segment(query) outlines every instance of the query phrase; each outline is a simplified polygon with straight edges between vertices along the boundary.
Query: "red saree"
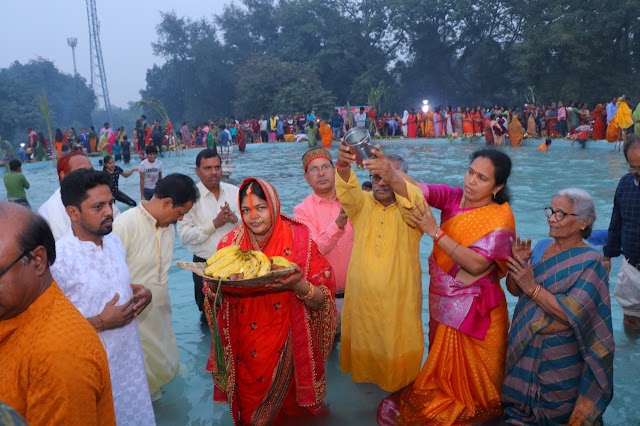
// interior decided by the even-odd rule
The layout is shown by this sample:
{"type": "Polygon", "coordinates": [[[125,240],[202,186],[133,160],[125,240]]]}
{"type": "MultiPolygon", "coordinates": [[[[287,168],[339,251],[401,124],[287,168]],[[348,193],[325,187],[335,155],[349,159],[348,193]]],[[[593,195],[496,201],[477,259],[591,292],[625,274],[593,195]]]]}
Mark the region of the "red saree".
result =
{"type": "Polygon", "coordinates": [[[410,113],[407,121],[408,123],[408,137],[411,138],[416,138],[417,136],[417,121],[416,114],[414,113],[410,113]]]}
{"type": "MultiPolygon", "coordinates": [[[[222,293],[222,305],[218,309],[217,322],[224,350],[227,375],[223,378],[217,369],[215,350],[213,343],[206,369],[212,373],[214,381],[214,402],[229,403],[235,425],[269,425],[283,416],[319,413],[326,390],[324,366],[331,350],[336,329],[337,313],[334,300],[335,280],[330,265],[319,252],[306,226],[281,214],[279,198],[274,188],[267,182],[249,178],[258,182],[266,195],[274,223],[266,237],[259,244],[245,224],[239,226],[221,240],[219,249],[236,243],[244,250],[260,250],[269,256],[282,256],[297,264],[303,271],[303,277],[325,295],[325,303],[319,311],[312,311],[290,291],[277,292],[267,291],[238,294],[222,293]]],[[[209,291],[205,308],[210,327],[215,327],[212,316],[213,291],[209,291]]]]}
{"type": "Polygon", "coordinates": [[[474,134],[481,134],[483,130],[482,116],[481,116],[480,112],[476,111],[474,111],[471,115],[473,123],[473,130],[474,134]]]}
{"type": "Polygon", "coordinates": [[[598,104],[596,108],[593,113],[593,138],[596,140],[605,140],[607,127],[606,120],[606,112],[602,104],[598,104]]]}
{"type": "Polygon", "coordinates": [[[463,115],[463,134],[466,135],[473,135],[474,131],[473,123],[472,118],[472,114],[468,112],[464,112],[463,115]]]}

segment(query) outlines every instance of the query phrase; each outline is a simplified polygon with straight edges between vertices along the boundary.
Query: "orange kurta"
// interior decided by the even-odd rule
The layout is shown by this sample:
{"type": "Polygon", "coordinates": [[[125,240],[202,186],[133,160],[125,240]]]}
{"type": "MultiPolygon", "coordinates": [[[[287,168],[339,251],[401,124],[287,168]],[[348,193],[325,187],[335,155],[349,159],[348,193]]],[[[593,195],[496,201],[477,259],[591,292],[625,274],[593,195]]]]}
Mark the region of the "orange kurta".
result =
{"type": "Polygon", "coordinates": [[[115,413],[107,357],[96,331],[65,296],[55,282],[28,307],[28,309],[16,317],[0,322],[0,400],[12,407],[32,425],[115,425],[115,413]]]}

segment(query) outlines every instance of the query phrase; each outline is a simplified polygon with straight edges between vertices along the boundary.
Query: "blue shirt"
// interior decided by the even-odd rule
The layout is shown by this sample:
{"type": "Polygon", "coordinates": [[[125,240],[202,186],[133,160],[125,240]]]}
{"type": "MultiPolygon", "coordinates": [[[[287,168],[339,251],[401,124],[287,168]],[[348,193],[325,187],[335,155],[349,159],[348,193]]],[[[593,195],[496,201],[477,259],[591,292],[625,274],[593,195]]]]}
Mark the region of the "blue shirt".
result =
{"type": "Polygon", "coordinates": [[[615,115],[617,111],[617,105],[612,102],[608,103],[606,108],[607,114],[607,124],[609,124],[612,119],[615,115]]]}
{"type": "Polygon", "coordinates": [[[334,114],[331,118],[331,127],[334,128],[340,128],[342,127],[344,122],[343,117],[338,114],[334,114]]]}
{"type": "Polygon", "coordinates": [[[634,176],[630,172],[621,178],[615,193],[613,208],[608,234],[608,240],[603,249],[604,256],[609,257],[618,257],[622,252],[629,262],[634,266],[640,263],[640,187],[634,176]]]}
{"type": "Polygon", "coordinates": [[[229,146],[231,140],[231,136],[228,130],[224,128],[224,130],[220,132],[219,139],[219,145],[222,146],[229,146]]]}

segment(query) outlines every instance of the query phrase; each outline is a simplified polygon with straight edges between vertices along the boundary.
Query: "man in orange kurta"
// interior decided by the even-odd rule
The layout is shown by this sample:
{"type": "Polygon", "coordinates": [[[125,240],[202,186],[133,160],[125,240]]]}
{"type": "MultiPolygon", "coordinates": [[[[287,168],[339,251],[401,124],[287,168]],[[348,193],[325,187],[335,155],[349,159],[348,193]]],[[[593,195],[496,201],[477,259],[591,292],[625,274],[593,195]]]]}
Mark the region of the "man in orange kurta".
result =
{"type": "Polygon", "coordinates": [[[55,242],[47,222],[24,207],[0,202],[0,325],[0,400],[13,408],[32,425],[51,425],[80,426],[89,425],[106,426],[115,425],[115,413],[107,357],[97,333],[67,298],[53,280],[49,267],[55,261],[55,242]]]}

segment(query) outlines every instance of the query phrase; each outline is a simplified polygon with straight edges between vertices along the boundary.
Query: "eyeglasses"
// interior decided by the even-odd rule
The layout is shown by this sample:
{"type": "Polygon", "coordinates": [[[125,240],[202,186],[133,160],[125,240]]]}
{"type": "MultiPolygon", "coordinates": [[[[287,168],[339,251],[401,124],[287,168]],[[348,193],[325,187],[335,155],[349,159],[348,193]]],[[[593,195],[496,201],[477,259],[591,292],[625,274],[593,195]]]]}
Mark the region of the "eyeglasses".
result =
{"type": "Polygon", "coordinates": [[[319,167],[315,166],[308,169],[307,172],[311,175],[317,175],[322,169],[322,172],[326,173],[333,169],[333,165],[329,164],[324,164],[323,166],[319,167]]]}
{"type": "Polygon", "coordinates": [[[566,216],[577,216],[577,214],[570,213],[566,213],[560,210],[555,211],[550,207],[548,207],[544,209],[545,214],[547,218],[551,218],[552,216],[556,216],[555,217],[558,222],[563,220],[566,216]]]}
{"type": "Polygon", "coordinates": [[[32,249],[28,249],[21,253],[19,257],[12,262],[0,272],[0,278],[6,274],[15,264],[26,256],[29,258],[33,256],[32,249]]]}
{"type": "Polygon", "coordinates": [[[381,180],[381,176],[377,174],[372,174],[374,175],[370,175],[370,179],[372,183],[376,183],[376,184],[380,182],[381,180]]]}

